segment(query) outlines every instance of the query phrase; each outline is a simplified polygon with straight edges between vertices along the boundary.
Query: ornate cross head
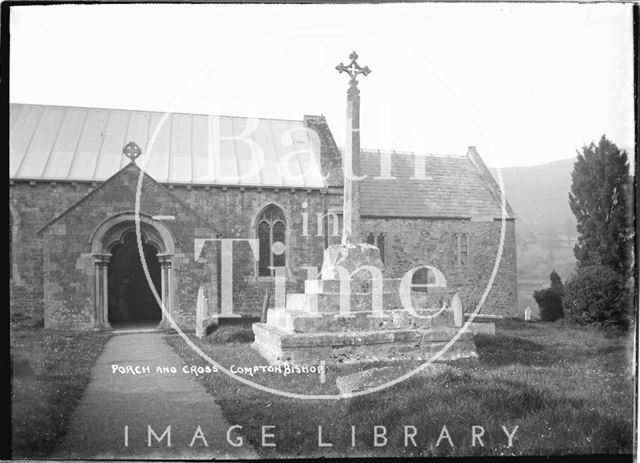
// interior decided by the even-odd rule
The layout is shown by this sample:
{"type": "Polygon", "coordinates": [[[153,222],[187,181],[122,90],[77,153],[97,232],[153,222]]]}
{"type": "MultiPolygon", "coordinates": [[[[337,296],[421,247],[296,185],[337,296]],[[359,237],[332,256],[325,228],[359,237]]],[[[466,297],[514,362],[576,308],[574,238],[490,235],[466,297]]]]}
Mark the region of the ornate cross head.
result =
{"type": "Polygon", "coordinates": [[[351,63],[346,66],[341,62],[336,68],[340,73],[345,72],[349,74],[350,78],[350,85],[353,89],[356,87],[358,82],[355,78],[362,73],[366,77],[371,71],[368,66],[362,67],[357,63],[358,55],[354,50],[349,56],[351,63]]]}
{"type": "Polygon", "coordinates": [[[131,162],[135,163],[135,159],[139,157],[142,154],[141,149],[135,142],[130,142],[124,146],[123,150],[123,154],[131,160],[131,162]]]}

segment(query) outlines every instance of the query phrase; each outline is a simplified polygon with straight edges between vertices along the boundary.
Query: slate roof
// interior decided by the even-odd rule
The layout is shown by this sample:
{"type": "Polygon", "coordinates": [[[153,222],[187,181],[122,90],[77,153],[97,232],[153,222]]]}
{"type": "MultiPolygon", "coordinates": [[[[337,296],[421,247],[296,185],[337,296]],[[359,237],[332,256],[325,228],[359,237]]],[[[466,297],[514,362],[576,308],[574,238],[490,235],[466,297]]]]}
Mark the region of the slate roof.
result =
{"type": "MultiPolygon", "coordinates": [[[[366,216],[395,217],[437,217],[448,218],[489,217],[498,218],[502,216],[499,188],[483,175],[480,168],[474,164],[471,152],[465,156],[420,155],[424,165],[424,178],[416,178],[415,169],[416,155],[406,152],[371,150],[364,150],[361,159],[361,173],[368,176],[361,183],[361,215],[366,216]],[[381,176],[380,157],[388,156],[391,165],[390,176],[396,179],[374,179],[381,176]]],[[[514,215],[507,202],[507,218],[513,218],[514,215]]]]}
{"type": "MultiPolygon", "coordinates": [[[[246,143],[231,139],[247,128],[247,118],[126,110],[18,104],[10,104],[10,179],[102,182],[123,168],[129,161],[122,153],[122,147],[129,141],[134,141],[146,152],[156,127],[167,113],[166,120],[160,129],[146,163],[138,162],[148,175],[161,184],[208,184],[316,188],[327,186],[321,177],[319,140],[306,134],[304,121],[260,119],[250,139],[263,148],[264,164],[258,173],[240,179],[238,173],[250,173],[250,156],[246,143]],[[209,135],[208,128],[213,123],[219,126],[221,137],[229,138],[220,145],[220,164],[211,169],[207,156],[209,135]]],[[[475,150],[470,149],[466,156],[421,155],[425,169],[424,178],[414,179],[415,157],[413,153],[375,150],[363,150],[361,160],[362,173],[368,177],[361,181],[361,215],[378,217],[501,218],[500,189],[475,150]],[[374,179],[381,176],[380,157],[391,160],[391,178],[374,179]]],[[[507,203],[507,218],[514,218],[513,212],[507,203]]]]}

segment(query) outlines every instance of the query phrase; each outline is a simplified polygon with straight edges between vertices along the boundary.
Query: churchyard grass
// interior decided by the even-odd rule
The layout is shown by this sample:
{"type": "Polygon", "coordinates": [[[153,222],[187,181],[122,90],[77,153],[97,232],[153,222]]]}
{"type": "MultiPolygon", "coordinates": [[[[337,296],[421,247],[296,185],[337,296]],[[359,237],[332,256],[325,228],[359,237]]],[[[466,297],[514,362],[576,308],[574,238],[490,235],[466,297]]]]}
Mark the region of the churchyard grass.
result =
{"type": "MultiPolygon", "coordinates": [[[[451,362],[448,370],[429,378],[414,377],[383,391],[351,399],[333,400],[300,400],[263,392],[218,373],[201,375],[197,378],[222,407],[228,422],[243,426],[242,434],[263,457],[286,456],[412,456],[565,454],[570,453],[631,453],[633,440],[633,408],[632,337],[557,323],[505,320],[497,323],[495,336],[478,334],[476,341],[479,360],[451,362]],[[275,447],[261,447],[261,426],[277,426],[267,432],[274,434],[275,447]],[[385,446],[374,447],[374,426],[385,426],[387,442],[385,446]],[[484,427],[483,445],[472,445],[472,428],[475,424],[484,427]],[[414,447],[410,439],[405,445],[405,425],[417,428],[414,447]],[[446,438],[435,446],[445,424],[454,448],[446,438]],[[332,443],[332,447],[318,447],[318,426],[322,427],[322,441],[332,443]],[[518,426],[511,448],[502,426],[510,433],[518,426]],[[352,444],[352,425],[356,427],[354,448],[352,444]]],[[[206,353],[226,367],[266,365],[266,361],[250,348],[250,327],[224,327],[204,340],[192,339],[206,353]],[[220,341],[234,337],[245,342],[227,343],[220,341]]],[[[358,367],[327,368],[325,383],[321,383],[317,374],[289,374],[259,373],[242,377],[273,388],[307,394],[338,394],[335,377],[356,371],[358,367]]],[[[168,335],[167,340],[190,366],[207,364],[177,335],[168,335]]]]}
{"type": "Polygon", "coordinates": [[[14,458],[46,458],[64,436],[69,417],[80,398],[89,381],[90,370],[110,335],[109,333],[63,331],[21,327],[12,329],[10,333],[12,368],[12,453],[14,458]]]}

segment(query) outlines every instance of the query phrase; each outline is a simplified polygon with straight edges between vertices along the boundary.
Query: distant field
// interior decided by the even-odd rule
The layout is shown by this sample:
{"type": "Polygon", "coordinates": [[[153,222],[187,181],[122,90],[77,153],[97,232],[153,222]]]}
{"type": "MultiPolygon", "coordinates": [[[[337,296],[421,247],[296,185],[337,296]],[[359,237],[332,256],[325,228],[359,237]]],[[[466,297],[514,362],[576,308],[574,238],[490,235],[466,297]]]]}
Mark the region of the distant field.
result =
{"type": "MultiPolygon", "coordinates": [[[[243,426],[242,433],[262,457],[369,456],[537,455],[564,454],[631,453],[633,441],[633,372],[630,366],[632,340],[592,329],[566,326],[561,322],[552,323],[505,320],[497,323],[496,336],[477,335],[478,362],[452,362],[449,370],[429,379],[414,377],[386,390],[357,398],[328,401],[294,399],[260,391],[232,379],[221,373],[202,376],[198,379],[222,407],[228,422],[243,426]],[[276,448],[261,447],[261,429],[262,425],[274,425],[276,448]],[[377,425],[386,428],[387,446],[373,446],[373,427],[377,425]],[[484,446],[471,444],[471,428],[479,424],[486,431],[484,446]],[[414,426],[418,431],[414,445],[405,445],[405,426],[414,426]],[[518,425],[512,447],[508,447],[502,425],[510,432],[518,425]],[[445,424],[454,447],[446,440],[435,446],[445,424]],[[323,442],[330,442],[333,446],[318,448],[318,425],[323,427],[323,442]],[[356,426],[354,446],[351,440],[351,426],[356,426]]],[[[205,340],[192,339],[206,353],[227,367],[266,365],[265,361],[250,346],[250,328],[224,327],[205,340]],[[232,337],[242,342],[224,344],[232,337]]],[[[245,378],[270,387],[307,394],[338,393],[335,383],[337,377],[354,369],[328,368],[324,385],[317,374],[296,374],[285,376],[275,373],[256,374],[245,378]]],[[[188,364],[205,364],[178,335],[171,335],[166,338],[188,364]]]]}

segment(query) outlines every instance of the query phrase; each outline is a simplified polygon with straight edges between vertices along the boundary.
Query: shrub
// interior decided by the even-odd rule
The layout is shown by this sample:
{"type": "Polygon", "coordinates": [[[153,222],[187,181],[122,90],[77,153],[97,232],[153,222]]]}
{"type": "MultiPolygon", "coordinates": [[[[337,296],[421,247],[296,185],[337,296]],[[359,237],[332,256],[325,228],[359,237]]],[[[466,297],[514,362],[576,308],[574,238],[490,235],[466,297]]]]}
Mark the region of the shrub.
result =
{"type": "Polygon", "coordinates": [[[564,294],[564,288],[561,279],[554,269],[550,275],[551,286],[549,287],[534,291],[533,296],[540,309],[540,316],[542,321],[553,321],[564,317],[562,302],[564,294]]]}
{"type": "Polygon", "coordinates": [[[628,327],[632,303],[631,281],[627,281],[624,277],[609,267],[601,265],[593,265],[579,268],[576,274],[567,285],[565,297],[563,299],[563,305],[572,320],[581,325],[594,325],[624,329],[628,327]]]}

